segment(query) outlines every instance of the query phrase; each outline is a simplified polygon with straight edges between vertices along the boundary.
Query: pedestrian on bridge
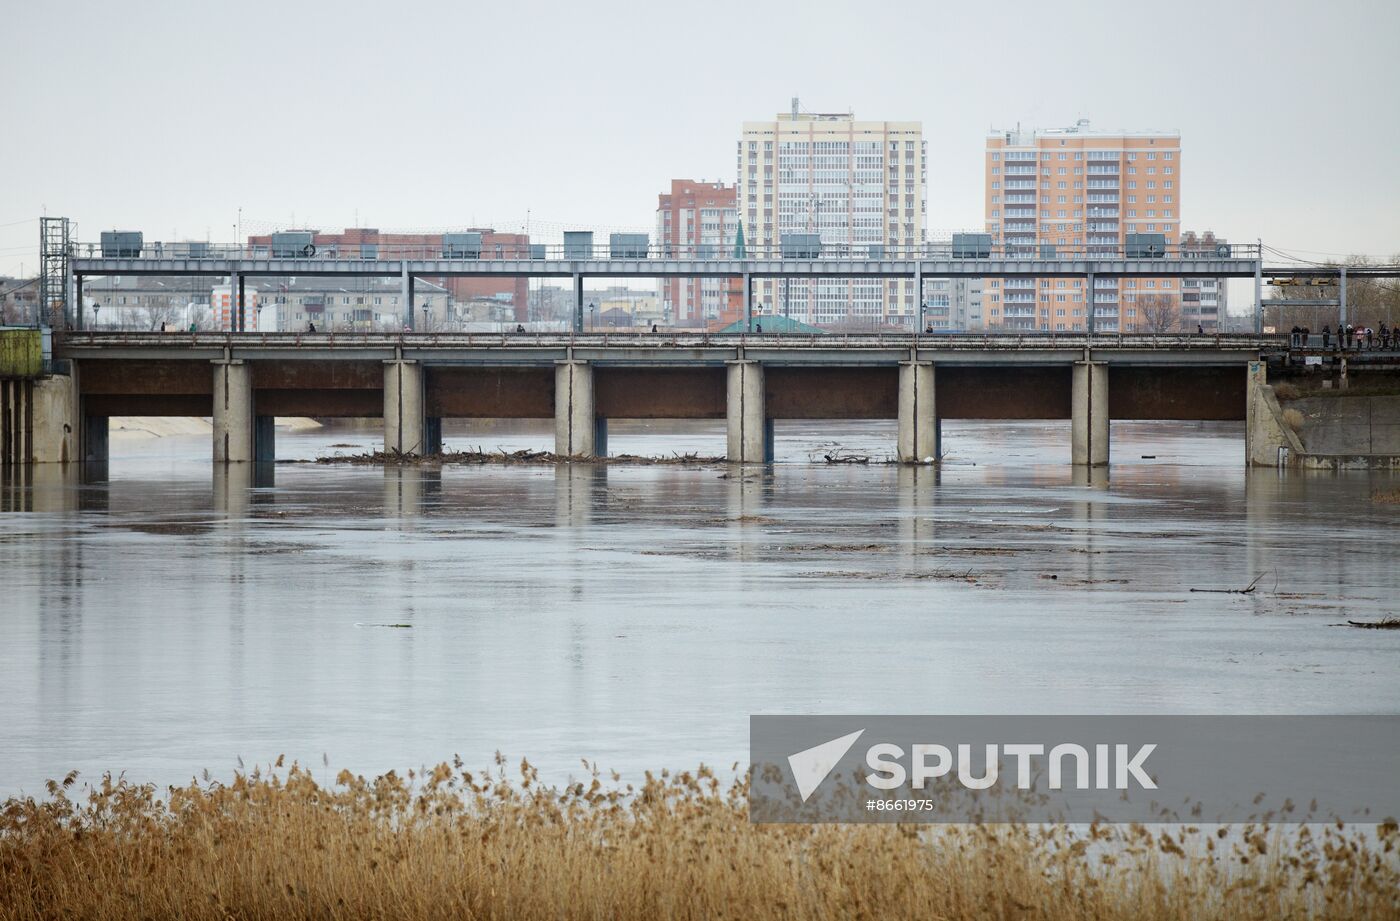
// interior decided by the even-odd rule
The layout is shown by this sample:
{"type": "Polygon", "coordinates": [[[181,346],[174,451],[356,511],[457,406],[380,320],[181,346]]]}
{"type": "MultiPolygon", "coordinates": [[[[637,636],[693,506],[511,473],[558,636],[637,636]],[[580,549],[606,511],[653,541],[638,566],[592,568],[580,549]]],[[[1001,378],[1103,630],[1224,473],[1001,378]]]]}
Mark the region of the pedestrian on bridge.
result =
{"type": "Polygon", "coordinates": [[[1373,348],[1374,338],[1374,330],[1370,327],[1366,327],[1365,332],[1366,348],[1369,350],[1373,348]]]}
{"type": "Polygon", "coordinates": [[[1322,346],[1324,350],[1329,348],[1331,335],[1330,324],[1325,324],[1321,331],[1322,339],[1322,346]]]}

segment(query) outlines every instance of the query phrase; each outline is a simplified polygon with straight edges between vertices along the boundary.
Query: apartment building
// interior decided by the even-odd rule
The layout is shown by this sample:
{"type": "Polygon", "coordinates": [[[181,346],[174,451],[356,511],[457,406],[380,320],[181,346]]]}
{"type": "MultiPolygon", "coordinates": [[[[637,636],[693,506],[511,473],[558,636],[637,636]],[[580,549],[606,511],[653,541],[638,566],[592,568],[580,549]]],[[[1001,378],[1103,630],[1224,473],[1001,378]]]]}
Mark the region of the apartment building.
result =
{"type": "MultiPolygon", "coordinates": [[[[372,228],[347,228],[338,232],[311,231],[318,254],[365,258],[377,258],[383,246],[385,254],[392,252],[394,247],[410,247],[430,253],[440,251],[443,241],[443,233],[391,233],[372,228]]],[[[455,300],[463,302],[487,298],[509,303],[513,309],[513,319],[517,322],[528,321],[528,279],[501,277],[435,277],[428,280],[447,290],[455,300]]],[[[499,232],[491,228],[473,228],[469,231],[481,234],[481,251],[484,256],[502,258],[529,258],[529,237],[524,234],[499,232]]],[[[256,251],[271,248],[271,234],[249,236],[247,242],[256,251]]]]}
{"type": "MultiPolygon", "coordinates": [[[[736,164],[738,209],[750,253],[779,256],[784,234],[817,234],[823,256],[866,256],[912,250],[924,244],[926,220],[926,149],[920,121],[858,121],[852,113],[806,113],[794,98],[791,111],[765,121],[743,123],[736,164]]],[[[761,313],[784,315],[814,325],[885,323],[911,327],[917,322],[918,304],[912,280],[833,279],[820,281],[764,279],[755,283],[755,309],[761,313]]]]}
{"type": "MultiPolygon", "coordinates": [[[[400,329],[404,320],[400,281],[393,278],[340,279],[311,276],[285,278],[246,277],[244,287],[245,318],[248,329],[264,332],[306,331],[313,322],[319,331],[368,331],[400,329]]],[[[154,330],[163,322],[173,329],[186,329],[192,322],[198,329],[231,330],[234,312],[229,284],[206,278],[151,276],[108,276],[86,280],[83,295],[90,322],[103,328],[154,330]]],[[[449,291],[420,279],[415,286],[416,319],[434,329],[455,327],[460,319],[449,291]]]]}
{"type": "MultiPolygon", "coordinates": [[[[1193,277],[1182,279],[1180,314],[1181,325],[1188,331],[1194,331],[1198,326],[1206,332],[1220,331],[1227,309],[1227,286],[1224,279],[1209,277],[1193,277]]],[[[1193,231],[1183,231],[1179,242],[1183,259],[1194,256],[1205,257],[1214,257],[1221,254],[1220,247],[1228,247],[1228,241],[1208,230],[1198,234],[1193,231]]]]}
{"type": "MultiPolygon", "coordinates": [[[[673,179],[669,191],[659,194],[656,218],[656,238],[664,254],[680,257],[707,258],[732,255],[736,244],[739,223],[735,188],[718,182],[673,179]]],[[[666,321],[677,326],[725,325],[739,318],[742,308],[742,280],[726,278],[664,278],[659,280],[657,296],[666,321]]]]}
{"type": "MultiPolygon", "coordinates": [[[[1045,130],[1001,129],[987,135],[985,157],[985,229],[1008,254],[1030,257],[1122,255],[1130,233],[1163,234],[1168,253],[1175,254],[1180,240],[1181,152],[1179,133],[1159,131],[1106,131],[1093,129],[1087,119],[1068,128],[1045,130]]],[[[1097,279],[1091,295],[1084,290],[1084,279],[990,279],[985,279],[984,302],[987,327],[1054,331],[1084,329],[1091,309],[1098,331],[1146,329],[1150,322],[1146,314],[1179,308],[1181,291],[1173,279],[1097,279]]]]}

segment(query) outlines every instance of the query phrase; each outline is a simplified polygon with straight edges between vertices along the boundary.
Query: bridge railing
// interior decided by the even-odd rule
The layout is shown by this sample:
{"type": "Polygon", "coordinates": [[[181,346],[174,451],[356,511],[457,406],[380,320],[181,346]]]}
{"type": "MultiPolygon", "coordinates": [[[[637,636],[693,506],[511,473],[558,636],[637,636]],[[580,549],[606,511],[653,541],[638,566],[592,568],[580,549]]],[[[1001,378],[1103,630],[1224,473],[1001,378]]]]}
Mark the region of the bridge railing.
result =
{"type": "Polygon", "coordinates": [[[182,348],[258,347],[281,348],[475,348],[490,347],[513,348],[567,347],[584,348],[716,348],[873,349],[1041,350],[1050,349],[1114,348],[1153,350],[1243,350],[1287,348],[1289,336],[1224,333],[1195,334],[1085,333],[1048,332],[908,333],[886,332],[789,333],[681,331],[641,331],[612,331],[605,333],[532,332],[459,333],[455,332],[371,332],[281,333],[70,331],[62,337],[66,348],[139,347],[182,348]]]}
{"type": "Polygon", "coordinates": [[[945,242],[904,245],[888,245],[823,241],[819,248],[808,249],[756,244],[591,244],[484,243],[476,247],[452,243],[371,244],[309,243],[301,246],[254,243],[242,245],[195,242],[148,242],[115,244],[75,243],[71,256],[82,259],[279,260],[306,261],[392,261],[489,260],[538,261],[782,260],[822,261],[833,260],[977,260],[1240,259],[1259,260],[1261,248],[1255,244],[1173,245],[1154,250],[1115,245],[1088,245],[1070,246],[997,244],[977,249],[945,242]]]}

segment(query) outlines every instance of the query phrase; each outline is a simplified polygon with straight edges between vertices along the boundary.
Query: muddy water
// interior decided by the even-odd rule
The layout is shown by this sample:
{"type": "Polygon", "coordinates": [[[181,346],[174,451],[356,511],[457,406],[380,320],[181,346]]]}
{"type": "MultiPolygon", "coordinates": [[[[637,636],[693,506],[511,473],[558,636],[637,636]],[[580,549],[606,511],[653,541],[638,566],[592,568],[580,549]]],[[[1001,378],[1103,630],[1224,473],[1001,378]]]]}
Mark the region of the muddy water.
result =
{"type": "MultiPolygon", "coordinates": [[[[1245,473],[1238,425],[1115,425],[1111,472],[1073,473],[1065,424],[946,424],[943,470],[806,464],[834,448],[884,457],[895,439],[892,426],[805,423],[778,428],[779,464],[768,472],[705,467],[479,467],[436,470],[278,464],[272,474],[210,468],[207,438],[115,439],[106,478],[82,483],[49,469],[0,489],[0,794],[29,791],[72,768],[167,783],[278,756],[369,772],[431,763],[455,753],[483,766],[494,751],[530,756],[554,780],[578,770],[580,757],[626,772],[745,758],[749,713],[1396,712],[1400,704],[1400,633],[1331,626],[1400,612],[1400,506],[1372,502],[1372,492],[1400,487],[1389,476],[1245,473]],[[1189,591],[1248,587],[1250,594],[1189,591]]],[[[723,453],[720,425],[672,429],[614,424],[610,448],[633,453],[723,453]]],[[[372,449],[375,429],[279,434],[279,459],[372,449]]],[[[449,430],[449,447],[549,448],[545,426],[449,430]]]]}

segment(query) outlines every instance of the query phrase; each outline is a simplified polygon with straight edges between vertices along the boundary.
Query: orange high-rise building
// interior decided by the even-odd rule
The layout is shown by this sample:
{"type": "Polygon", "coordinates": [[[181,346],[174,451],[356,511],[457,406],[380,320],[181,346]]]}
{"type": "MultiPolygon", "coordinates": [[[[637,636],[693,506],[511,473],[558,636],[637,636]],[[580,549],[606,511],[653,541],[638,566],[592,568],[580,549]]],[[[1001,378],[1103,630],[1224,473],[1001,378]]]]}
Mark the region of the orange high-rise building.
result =
{"type": "MultiPolygon", "coordinates": [[[[1069,128],[1040,131],[1015,129],[990,132],[986,141],[985,229],[1009,255],[1030,258],[1122,258],[1129,234],[1163,234],[1169,259],[1177,252],[1180,236],[1181,166],[1180,136],[1177,132],[1093,130],[1086,119],[1069,128]]],[[[1181,307],[1178,282],[1169,278],[1097,279],[1091,302],[1080,278],[987,279],[983,306],[988,327],[1056,331],[1084,330],[1092,303],[1097,331],[1147,330],[1181,307]]]]}

